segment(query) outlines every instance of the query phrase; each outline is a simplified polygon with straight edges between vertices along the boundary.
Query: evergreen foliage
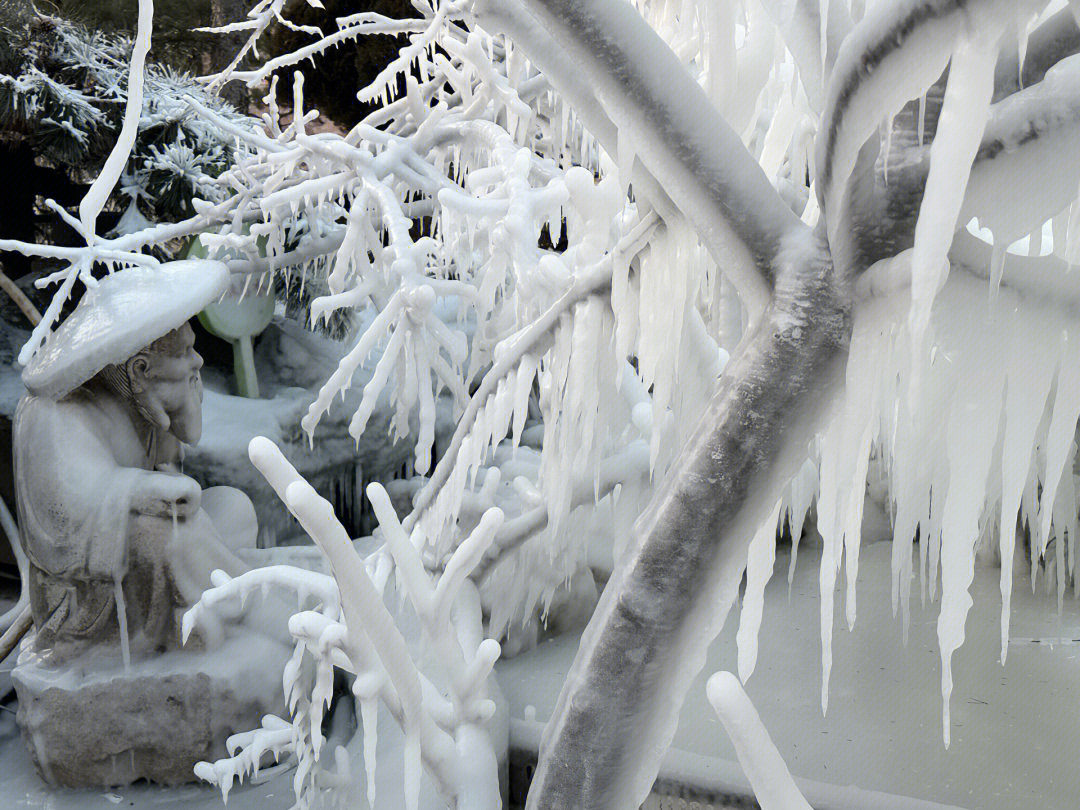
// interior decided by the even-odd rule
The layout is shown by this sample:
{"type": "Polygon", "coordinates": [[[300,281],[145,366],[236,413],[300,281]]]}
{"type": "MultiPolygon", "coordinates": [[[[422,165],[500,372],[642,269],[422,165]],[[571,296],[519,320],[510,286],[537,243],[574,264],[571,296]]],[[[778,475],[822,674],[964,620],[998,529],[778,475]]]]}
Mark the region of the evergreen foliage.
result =
{"type": "MultiPolygon", "coordinates": [[[[74,205],[80,196],[78,187],[99,170],[118,135],[127,97],[127,65],[131,47],[128,36],[94,31],[58,17],[42,13],[20,0],[0,0],[0,37],[6,45],[0,52],[0,150],[9,166],[7,174],[35,177],[43,170],[61,173],[75,188],[65,195],[62,181],[37,190],[42,197],[55,196],[62,205],[74,205]]],[[[234,162],[236,147],[232,137],[204,119],[192,115],[183,97],[195,97],[229,123],[249,130],[255,123],[207,92],[188,75],[161,64],[151,64],[146,72],[146,97],[139,134],[123,180],[113,200],[114,226],[124,230],[152,221],[170,221],[190,215],[192,198],[214,199],[218,192],[210,181],[234,162]],[[126,209],[126,215],[117,221],[116,212],[126,209]]],[[[9,220],[34,215],[25,209],[10,212],[9,220]]]]}

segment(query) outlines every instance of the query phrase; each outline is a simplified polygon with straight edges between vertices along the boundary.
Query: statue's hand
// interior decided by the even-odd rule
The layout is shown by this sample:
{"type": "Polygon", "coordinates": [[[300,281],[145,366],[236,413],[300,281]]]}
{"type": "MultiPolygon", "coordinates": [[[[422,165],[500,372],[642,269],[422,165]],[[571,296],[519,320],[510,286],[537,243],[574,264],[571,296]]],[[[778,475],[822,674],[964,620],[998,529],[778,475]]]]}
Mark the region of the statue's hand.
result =
{"type": "Polygon", "coordinates": [[[184,520],[195,514],[200,508],[201,488],[195,480],[185,475],[159,472],[152,472],[147,475],[139,487],[133,506],[134,511],[145,515],[170,519],[175,515],[177,519],[184,520]]]}

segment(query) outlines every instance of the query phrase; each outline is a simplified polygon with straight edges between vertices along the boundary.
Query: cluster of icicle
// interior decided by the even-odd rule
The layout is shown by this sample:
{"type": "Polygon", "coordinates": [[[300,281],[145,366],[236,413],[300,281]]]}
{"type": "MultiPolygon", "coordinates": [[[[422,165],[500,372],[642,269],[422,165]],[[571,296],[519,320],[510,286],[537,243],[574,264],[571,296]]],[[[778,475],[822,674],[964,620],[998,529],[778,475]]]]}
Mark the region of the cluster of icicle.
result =
{"type": "Polygon", "coordinates": [[[844,605],[849,628],[855,621],[860,532],[868,468],[872,456],[886,471],[893,528],[893,608],[901,613],[906,640],[912,592],[940,601],[938,633],[941,656],[945,741],[949,740],[949,699],[952,689],[951,658],[963,641],[977,551],[1001,560],[1001,662],[1007,655],[1015,544],[1028,537],[1033,584],[1040,569],[1056,589],[1059,608],[1070,581],[1076,590],[1077,494],[1073,471],[1076,452],[1075,433],[1080,413],[1080,323],[1073,308],[1058,301],[1023,296],[1006,287],[993,291],[985,280],[957,267],[937,297],[929,324],[929,352],[913,350],[910,295],[906,291],[865,301],[857,306],[846,392],[818,445],[818,454],[793,481],[789,493],[752,543],[739,639],[739,674],[745,679],[753,671],[765,584],[773,572],[776,520],[786,513],[796,542],[812,500],[817,502],[817,527],[824,541],[820,574],[823,711],[827,706],[836,579],[843,565],[846,583],[844,605]]]}
{"type": "Polygon", "coordinates": [[[404,531],[384,489],[374,482],[366,490],[393,562],[390,566],[377,555],[366,561],[357,553],[330,505],[298,474],[272,442],[262,437],[252,440],[248,455],[329,561],[332,577],[285,566],[256,569],[232,579],[216,571],[215,584],[184,617],[184,634],[224,613],[235,613],[251,593],[276,588],[294,594],[303,609],[288,622],[296,647],[282,678],[292,720],[266,717],[261,728],[232,736],[228,742],[230,757],[196,766],[198,776],[219,786],[225,799],[234,782],[257,774],[267,755],[277,761],[294,754],[299,764],[292,780],[299,810],[313,807],[323,793],[341,791],[353,783],[347,752],[340,745],[333,753],[334,769],[323,764],[323,718],[332,698],[335,667],[354,675],[352,690],[360,708],[367,806],[374,807],[378,712],[388,711],[404,732],[403,798],[406,810],[417,809],[422,771],[426,772],[448,806],[469,810],[493,810],[500,806],[497,757],[487,727],[497,707],[487,694],[487,682],[501,647],[494,639],[484,638],[479,596],[469,578],[504,520],[500,509],[489,509],[451,557],[436,580],[425,570],[421,554],[424,543],[418,531],[404,531]],[[422,670],[384,599],[391,573],[396,573],[397,587],[416,616],[426,652],[422,670]]]}
{"type": "MultiPolygon", "coordinates": [[[[369,11],[338,18],[335,32],[245,72],[235,68],[284,9],[285,0],[260,0],[243,20],[219,30],[248,32],[250,39],[225,75],[255,85],[270,76],[264,133],[244,131],[191,98],[191,110],[243,143],[249,153],[219,179],[219,193],[190,219],[105,240],[84,225],[88,248],[55,250],[73,265],[55,277],[67,292],[94,260],[147,262],[141,248],[196,234],[235,271],[265,285],[275,273],[321,273],[329,291],[310,306],[314,321],[342,308],[378,310],[317,395],[302,425],[310,435],[362,365],[374,366],[349,429],[359,437],[380,395],[392,400],[395,434],[416,436],[416,471],[431,474],[402,527],[427,543],[427,560],[448,561],[475,520],[462,512],[477,487],[510,486],[545,513],[492,543],[520,554],[500,587],[509,617],[544,604],[585,553],[569,523],[574,507],[611,496],[621,540],[648,496],[649,478],[663,473],[704,407],[727,357],[756,313],[745,310],[692,230],[678,219],[664,223],[628,190],[637,145],[622,137],[614,155],[604,155],[573,112],[510,42],[475,26],[469,2],[414,2],[418,17],[396,20],[369,11]],[[358,97],[383,104],[348,133],[310,132],[301,74],[295,74],[291,122],[283,125],[276,99],[277,72],[358,36],[406,35],[401,52],[358,97]],[[525,476],[484,471],[498,448],[518,444],[536,387],[545,425],[542,458],[525,476]],[[432,469],[436,400],[445,390],[454,398],[462,418],[448,449],[432,469]],[[460,312],[456,322],[437,316],[450,307],[460,312]]],[[[912,586],[911,539],[918,527],[921,579],[932,594],[941,568],[943,688],[949,695],[951,655],[961,641],[977,527],[1009,546],[1020,509],[1032,525],[1037,558],[1054,534],[1071,538],[1068,475],[1075,413],[1068,319],[1003,290],[993,304],[954,273],[941,294],[945,262],[965,199],[962,179],[978,145],[968,125],[986,120],[993,37],[981,35],[960,43],[932,156],[930,179],[909,263],[914,305],[901,294],[858,307],[848,400],[821,442],[819,466],[794,480],[786,504],[794,530],[816,494],[826,553],[822,569],[825,684],[828,676],[833,580],[843,560],[849,575],[848,618],[853,618],[861,485],[872,448],[886,460],[897,528],[896,601],[905,610],[912,586]],[[979,363],[986,345],[997,347],[994,364],[979,363]],[[1048,361],[1020,349],[1052,346],[1048,361]],[[954,460],[970,452],[964,472],[954,460]]],[[[635,4],[699,81],[793,209],[809,223],[818,218],[817,195],[805,187],[829,64],[837,55],[830,22],[836,14],[860,20],[864,3],[828,0],[816,8],[817,27],[798,17],[810,5],[773,0],[639,0],[635,4]]],[[[753,542],[740,643],[742,674],[751,672],[764,583],[770,571],[775,520],[753,542]]],[[[860,118],[871,130],[839,133],[857,148],[909,98],[900,82],[860,118]]],[[[920,65],[915,52],[907,82],[934,81],[942,66],[920,65]]],[[[1005,3],[987,22],[999,33],[1012,19],[1005,3]]],[[[1055,566],[1062,583],[1073,558],[1055,566]]]]}
{"type": "MultiPolygon", "coordinates": [[[[237,67],[269,25],[285,13],[283,0],[260,0],[243,19],[220,28],[250,35],[235,63],[213,80],[270,81],[263,133],[242,129],[191,97],[185,100],[194,113],[244,146],[238,165],[219,176],[213,201],[196,201],[194,217],[108,239],[91,235],[85,248],[57,248],[72,265],[49,280],[62,283],[61,302],[94,261],[153,262],[141,249],[193,235],[258,290],[278,274],[318,275],[327,292],[310,304],[313,322],[339,311],[376,310],[316,396],[301,425],[313,438],[320,419],[349,388],[361,365],[372,369],[348,428],[360,437],[380,397],[390,397],[395,438],[414,437],[416,473],[432,476],[406,526],[419,521],[439,558],[459,543],[461,499],[500,442],[517,443],[535,387],[547,427],[541,467],[530,482],[550,505],[544,531],[513,548],[533,549],[532,565],[546,564],[555,583],[584,558],[567,518],[591,488],[594,501],[612,493],[623,536],[646,498],[649,476],[662,473],[703,406],[727,355],[750,317],[688,226],[666,222],[627,192],[635,150],[627,140],[613,156],[604,155],[575,114],[509,40],[475,26],[468,2],[416,2],[417,17],[400,20],[365,11],[337,19],[337,30],[247,71],[237,67]],[[281,70],[359,36],[406,35],[401,53],[358,96],[383,105],[346,134],[307,131],[317,113],[305,105],[302,74],[295,74],[290,122],[283,124],[276,83],[281,70]],[[448,391],[463,419],[440,468],[432,469],[437,401],[448,391]],[[651,445],[645,480],[637,463],[613,478],[603,472],[642,439],[651,445]],[[636,393],[622,397],[625,359],[637,358],[636,393]],[[456,322],[436,314],[457,310],[456,322]],[[431,222],[419,235],[415,222],[431,222]]],[[[810,199],[804,184],[813,120],[804,90],[778,41],[785,11],[772,1],[722,4],[716,12],[685,3],[644,3],[641,10],[663,32],[801,211],[810,199]]],[[[512,615],[523,615],[552,596],[500,585],[518,596],[512,615]]]]}
{"type": "MultiPolygon", "coordinates": [[[[938,635],[941,658],[944,742],[949,745],[953,654],[963,642],[977,551],[991,551],[1001,562],[1001,660],[1007,653],[1015,545],[1028,537],[1032,582],[1041,569],[1056,588],[1059,604],[1070,581],[1076,589],[1077,493],[1073,473],[1080,402],[1080,326],[1076,314],[1075,286],[1063,281],[1080,245],[1075,160],[1055,163],[1036,150],[998,163],[1026,189],[1014,201],[985,193],[986,177],[968,178],[988,117],[1000,35],[1018,25],[1020,54],[1035,23],[1064,4],[1058,2],[1032,17],[1029,6],[989,8],[956,44],[938,130],[930,152],[930,171],[911,249],[868,273],[892,279],[857,302],[845,393],[808,462],[752,541],[738,642],[740,676],[745,680],[755,667],[764,588],[774,571],[776,523],[787,517],[796,544],[809,507],[816,501],[818,529],[825,542],[820,570],[823,710],[827,709],[835,587],[841,567],[846,571],[845,610],[849,627],[855,622],[861,520],[869,462],[874,458],[886,475],[893,528],[893,607],[902,614],[906,639],[911,594],[917,586],[923,599],[940,599],[938,635]],[[1019,255],[1010,284],[1001,284],[1009,252],[1019,255]],[[973,215],[989,227],[964,226],[973,215]],[[994,246],[980,245],[966,230],[994,246]]],[[[999,110],[998,125],[1007,132],[1009,115],[1027,116],[1025,104],[1040,104],[1039,95],[1063,95],[1080,66],[1068,58],[1049,72],[1041,87],[999,110]]],[[[885,131],[910,88],[898,85],[884,90],[875,100],[879,108],[851,118],[885,121],[885,131]]],[[[906,81],[933,81],[941,67],[914,63],[906,81]]],[[[861,144],[868,132],[858,132],[851,142],[861,144]]],[[[837,198],[824,200],[831,210],[837,209],[837,198]]],[[[1021,145],[1005,141],[1006,153],[1021,145]]]]}

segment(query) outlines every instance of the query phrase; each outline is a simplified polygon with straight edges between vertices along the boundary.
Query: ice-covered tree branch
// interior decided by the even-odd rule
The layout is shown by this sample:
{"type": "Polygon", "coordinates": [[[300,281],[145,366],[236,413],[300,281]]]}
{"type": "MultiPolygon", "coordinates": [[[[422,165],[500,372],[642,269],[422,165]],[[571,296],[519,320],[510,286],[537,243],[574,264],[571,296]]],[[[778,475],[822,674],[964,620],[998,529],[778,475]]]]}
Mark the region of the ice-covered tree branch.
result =
{"type": "MultiPolygon", "coordinates": [[[[1018,5],[997,0],[963,3],[958,0],[903,0],[894,4],[876,4],[853,29],[840,50],[830,82],[817,149],[817,193],[823,210],[838,218],[848,180],[852,175],[859,151],[883,121],[889,119],[911,99],[919,96],[939,78],[960,41],[977,31],[990,42],[996,60],[996,39],[1007,23],[1021,16],[1026,20],[1042,3],[1033,1],[1018,5]]],[[[835,221],[830,230],[833,242],[840,223],[835,221]]]]}
{"type": "Polygon", "coordinates": [[[618,0],[591,0],[582,4],[541,0],[484,0],[476,6],[482,24],[507,33],[552,82],[610,154],[617,155],[623,175],[664,217],[684,216],[733,281],[747,305],[757,312],[765,305],[774,273],[773,263],[786,235],[803,227],[771,187],[758,165],[746,155],[741,143],[673,53],[631,6],[618,0]]]}
{"type": "Polygon", "coordinates": [[[763,810],[811,810],[810,806],[799,790],[754,707],[738,679],[731,672],[717,672],[708,680],[707,695],[735,748],[740,763],[763,810]]]}
{"type": "Polygon", "coordinates": [[[262,754],[298,753],[301,764],[294,785],[300,806],[309,806],[320,783],[321,723],[324,707],[329,701],[335,665],[355,674],[354,691],[360,702],[365,745],[369,802],[374,801],[374,749],[377,704],[384,703],[406,734],[403,795],[406,807],[416,808],[422,763],[450,805],[471,810],[493,810],[498,804],[496,761],[484,729],[495,707],[487,696],[485,683],[500,652],[497,642],[481,639],[479,597],[466,579],[489,545],[503,519],[499,509],[489,510],[450,560],[436,583],[420,563],[419,538],[408,536],[398,522],[384,489],[373,483],[368,493],[380,522],[404,592],[417,612],[427,643],[437,649],[450,693],[443,697],[418,668],[377,585],[326,501],[320,498],[270,441],[258,437],[251,443],[250,457],[330,561],[333,578],[287,569],[258,569],[234,579],[218,575],[215,588],[207,592],[185,617],[185,634],[212,619],[214,612],[256,590],[282,584],[295,591],[301,604],[314,595],[315,607],[296,614],[289,624],[298,646],[284,678],[291,707],[302,707],[290,724],[270,718],[262,729],[233,738],[230,758],[200,766],[200,776],[218,784],[226,794],[234,779],[258,768],[262,754]],[[313,674],[304,674],[306,656],[312,658],[313,674]]]}
{"type": "MultiPolygon", "coordinates": [[[[1080,133],[1080,96],[1077,92],[1078,56],[1069,56],[1047,71],[1042,80],[993,104],[973,164],[958,222],[962,226],[974,217],[995,234],[995,242],[1002,248],[1031,232],[1063,210],[1075,198],[1080,172],[1076,150],[1080,133]]],[[[922,199],[930,163],[929,144],[919,147],[911,129],[896,132],[889,161],[879,163],[872,179],[858,193],[852,228],[857,244],[860,269],[909,248],[914,238],[914,220],[922,199]]],[[[911,127],[914,121],[898,119],[897,126],[911,127]]]]}

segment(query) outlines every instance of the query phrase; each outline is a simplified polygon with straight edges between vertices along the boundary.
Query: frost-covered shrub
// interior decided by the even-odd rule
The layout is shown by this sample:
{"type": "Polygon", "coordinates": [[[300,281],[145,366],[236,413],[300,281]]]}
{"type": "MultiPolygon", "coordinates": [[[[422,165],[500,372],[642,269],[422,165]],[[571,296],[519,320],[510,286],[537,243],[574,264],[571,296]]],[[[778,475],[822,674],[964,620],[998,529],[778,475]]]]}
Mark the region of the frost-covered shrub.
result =
{"type": "Polygon", "coordinates": [[[490,726],[497,707],[488,695],[488,680],[501,648],[495,640],[483,636],[479,597],[468,577],[489,547],[504,518],[499,508],[488,509],[435,579],[424,569],[422,537],[404,532],[385,489],[375,482],[366,490],[379,521],[384,547],[366,560],[357,553],[329,503],[317,495],[269,440],[257,437],[250,445],[250,457],[329,561],[332,577],[283,566],[256,569],[233,579],[217,571],[214,585],[184,617],[184,637],[218,611],[243,602],[250,593],[275,587],[294,593],[303,610],[291,617],[288,628],[298,643],[283,676],[291,720],[267,716],[260,729],[235,735],[228,742],[231,756],[214,763],[199,763],[195,773],[220,787],[226,800],[234,781],[257,775],[267,754],[276,762],[295,755],[298,764],[293,783],[299,809],[311,808],[324,793],[332,793],[352,784],[349,754],[341,746],[333,752],[335,768],[328,768],[323,757],[323,718],[333,696],[335,668],[349,673],[352,692],[359,706],[367,806],[375,808],[378,712],[388,711],[404,733],[401,793],[407,810],[417,810],[423,768],[448,806],[469,810],[495,810],[500,807],[496,731],[490,726]],[[416,660],[403,633],[402,606],[393,615],[385,602],[398,599],[387,592],[391,575],[396,575],[396,590],[408,601],[426,651],[416,660]]]}
{"type": "MultiPolygon", "coordinates": [[[[127,98],[127,67],[132,45],[130,38],[93,31],[63,19],[35,11],[32,4],[6,1],[0,4],[0,33],[6,44],[0,51],[0,136],[8,143],[27,143],[37,160],[69,172],[73,182],[82,183],[100,169],[119,133],[127,98]]],[[[115,200],[119,207],[135,204],[119,228],[133,231],[149,220],[175,220],[190,214],[192,198],[212,199],[217,192],[212,180],[234,163],[236,145],[232,136],[190,113],[182,98],[193,94],[235,126],[251,129],[252,122],[206,93],[190,76],[177,73],[167,66],[151,63],[145,72],[146,94],[138,135],[115,200]]]]}

